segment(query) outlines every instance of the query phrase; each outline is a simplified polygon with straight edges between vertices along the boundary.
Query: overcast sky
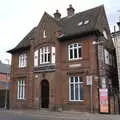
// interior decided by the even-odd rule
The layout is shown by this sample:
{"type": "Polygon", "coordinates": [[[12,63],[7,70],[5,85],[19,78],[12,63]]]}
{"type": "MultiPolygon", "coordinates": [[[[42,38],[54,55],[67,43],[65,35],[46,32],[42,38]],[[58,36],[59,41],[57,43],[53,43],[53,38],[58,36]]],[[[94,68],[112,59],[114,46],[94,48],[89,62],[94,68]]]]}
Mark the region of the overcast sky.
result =
{"type": "Polygon", "coordinates": [[[66,16],[67,13],[66,10],[71,3],[74,8],[76,13],[82,11],[104,4],[108,20],[111,30],[112,31],[113,31],[113,27],[116,23],[118,20],[118,18],[120,15],[120,6],[119,0],[0,0],[0,60],[1,60],[6,63],[8,62],[4,59],[11,59],[10,54],[6,53],[6,51],[15,47],[24,37],[33,27],[37,26],[44,12],[45,11],[49,13],[51,15],[58,9],[62,15],[62,17],[66,16]]]}

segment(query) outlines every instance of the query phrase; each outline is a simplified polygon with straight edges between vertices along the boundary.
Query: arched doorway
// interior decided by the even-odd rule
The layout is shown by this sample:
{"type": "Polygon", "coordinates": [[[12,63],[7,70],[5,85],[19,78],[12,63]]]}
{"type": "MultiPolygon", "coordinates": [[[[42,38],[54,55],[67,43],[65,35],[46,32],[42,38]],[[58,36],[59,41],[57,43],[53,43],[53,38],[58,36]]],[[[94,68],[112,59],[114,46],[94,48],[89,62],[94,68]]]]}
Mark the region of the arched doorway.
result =
{"type": "Polygon", "coordinates": [[[48,108],[49,106],[49,82],[46,80],[42,80],[41,85],[41,107],[44,108],[48,108]]]}

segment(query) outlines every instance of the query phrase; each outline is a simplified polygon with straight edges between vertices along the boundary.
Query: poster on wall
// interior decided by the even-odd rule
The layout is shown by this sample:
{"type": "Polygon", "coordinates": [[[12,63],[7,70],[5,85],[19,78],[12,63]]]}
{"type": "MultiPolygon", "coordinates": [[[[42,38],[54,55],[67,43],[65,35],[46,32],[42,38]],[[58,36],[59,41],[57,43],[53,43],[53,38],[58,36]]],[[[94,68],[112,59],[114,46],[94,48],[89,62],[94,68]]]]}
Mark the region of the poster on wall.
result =
{"type": "Polygon", "coordinates": [[[109,112],[108,99],[108,89],[99,89],[100,103],[100,112],[103,113],[108,113],[109,112]]]}

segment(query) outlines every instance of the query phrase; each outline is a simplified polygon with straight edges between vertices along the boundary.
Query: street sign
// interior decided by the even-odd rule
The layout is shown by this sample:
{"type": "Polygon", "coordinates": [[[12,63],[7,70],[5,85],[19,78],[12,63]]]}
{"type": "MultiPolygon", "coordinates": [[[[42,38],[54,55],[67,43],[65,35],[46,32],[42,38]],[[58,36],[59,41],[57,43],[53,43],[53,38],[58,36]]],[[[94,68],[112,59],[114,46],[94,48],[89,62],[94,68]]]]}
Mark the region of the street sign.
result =
{"type": "Polygon", "coordinates": [[[86,84],[88,85],[92,85],[92,75],[88,76],[86,76],[86,84]]]}

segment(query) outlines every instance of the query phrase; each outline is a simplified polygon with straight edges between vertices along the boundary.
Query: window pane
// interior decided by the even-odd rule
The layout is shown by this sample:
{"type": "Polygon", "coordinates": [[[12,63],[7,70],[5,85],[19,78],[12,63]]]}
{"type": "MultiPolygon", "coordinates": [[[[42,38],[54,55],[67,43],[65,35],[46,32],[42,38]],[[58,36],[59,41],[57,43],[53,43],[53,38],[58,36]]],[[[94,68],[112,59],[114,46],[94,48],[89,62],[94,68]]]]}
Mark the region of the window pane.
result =
{"type": "Polygon", "coordinates": [[[83,100],[84,98],[84,91],[83,84],[80,84],[80,100],[83,100]]]}
{"type": "Polygon", "coordinates": [[[27,65],[27,55],[24,53],[25,54],[21,54],[19,57],[19,67],[26,67],[27,65]]]}
{"type": "Polygon", "coordinates": [[[75,77],[75,82],[78,82],[78,77],[75,77]]]}
{"type": "Polygon", "coordinates": [[[70,82],[69,80],[70,84],[69,82],[70,88],[70,100],[74,100],[78,101],[79,100],[83,100],[84,98],[84,93],[83,86],[83,82],[82,84],[80,80],[82,79],[78,76],[75,77],[75,76],[72,77],[70,77],[70,82]]]}
{"type": "Polygon", "coordinates": [[[75,100],[79,100],[78,97],[78,84],[75,84],[75,100]]]}
{"type": "Polygon", "coordinates": [[[20,84],[18,87],[18,98],[20,98],[20,84]]]}
{"type": "Polygon", "coordinates": [[[75,85],[71,84],[71,100],[74,100],[74,86],[75,85]]]}
{"type": "Polygon", "coordinates": [[[78,44],[78,48],[79,47],[82,45],[78,44]]]}
{"type": "Polygon", "coordinates": [[[80,59],[81,55],[81,48],[78,48],[78,53],[80,55],[78,55],[80,59]]]}
{"type": "Polygon", "coordinates": [[[43,62],[47,62],[47,54],[45,54],[45,61],[43,62]]]}
{"type": "Polygon", "coordinates": [[[46,46],[48,47],[44,47],[40,49],[41,51],[40,50],[41,58],[41,62],[39,62],[44,64],[50,62],[51,59],[50,56],[51,58],[50,47],[46,46]]]}
{"type": "Polygon", "coordinates": [[[76,59],[81,57],[81,45],[77,43],[73,43],[75,44],[72,44],[68,46],[69,50],[69,59],[76,59]]]}
{"type": "Polygon", "coordinates": [[[71,82],[74,82],[73,77],[71,77],[71,82]]]}
{"type": "Polygon", "coordinates": [[[43,54],[41,54],[41,59],[43,64],[43,54]]]}
{"type": "Polygon", "coordinates": [[[70,59],[74,58],[73,57],[73,50],[70,50],[70,59]]]}
{"type": "Polygon", "coordinates": [[[77,47],[77,44],[74,44],[74,47],[77,47]]]}
{"type": "Polygon", "coordinates": [[[25,90],[24,80],[19,80],[18,83],[18,91],[17,95],[18,99],[24,99],[24,96],[25,92],[24,94],[25,90]]]}
{"type": "Polygon", "coordinates": [[[48,62],[50,62],[51,55],[52,54],[48,53],[48,62]]]}
{"type": "Polygon", "coordinates": [[[74,58],[77,58],[77,49],[74,49],[74,58]]]}
{"type": "Polygon", "coordinates": [[[23,98],[23,86],[21,86],[21,98],[23,98]]]}

